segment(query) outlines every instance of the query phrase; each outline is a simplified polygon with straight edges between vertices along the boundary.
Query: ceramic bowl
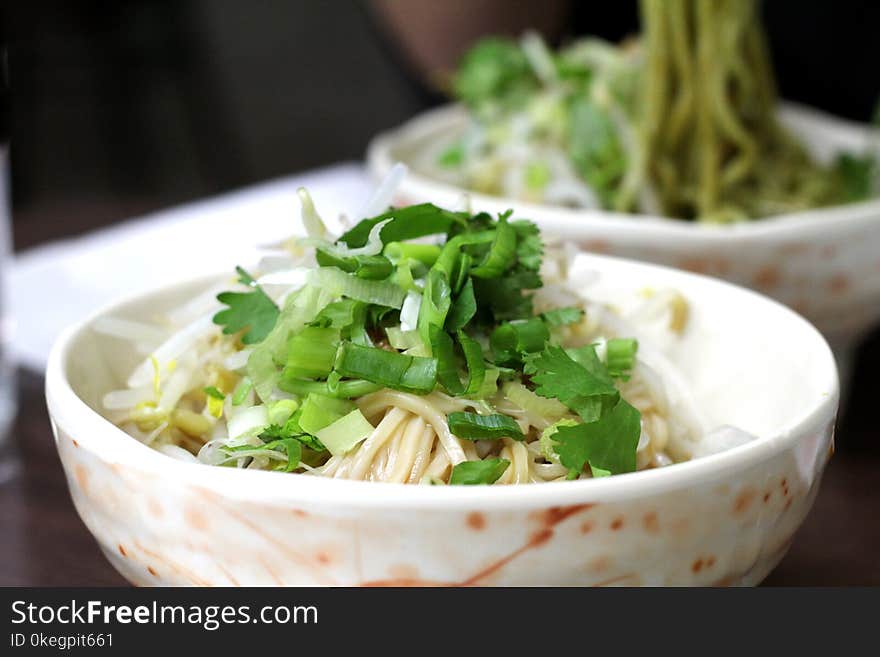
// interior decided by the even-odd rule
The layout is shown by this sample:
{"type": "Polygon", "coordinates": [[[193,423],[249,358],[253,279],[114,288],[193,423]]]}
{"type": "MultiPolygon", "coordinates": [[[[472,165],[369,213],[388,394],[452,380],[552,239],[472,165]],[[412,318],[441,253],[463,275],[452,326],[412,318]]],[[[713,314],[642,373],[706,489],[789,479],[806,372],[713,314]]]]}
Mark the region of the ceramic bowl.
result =
{"type": "Polygon", "coordinates": [[[745,585],[759,583],[783,556],[813,501],[830,451],[839,391],[834,359],[823,337],[797,314],[762,296],[707,277],[603,256],[579,255],[572,275],[591,297],[624,300],[639,294],[646,284],[676,288],[691,305],[688,327],[667,353],[693,387],[696,404],[713,425],[733,424],[755,435],[755,440],[726,451],[663,468],[593,480],[514,486],[433,487],[332,480],[271,472],[228,469],[176,461],[139,443],[101,416],[99,400],[106,391],[118,387],[138,358],[125,344],[92,331],[90,324],[103,315],[146,320],[183,302],[218,279],[193,281],[128,299],[65,331],[53,348],[47,373],[47,399],[57,446],[75,506],[111,564],[131,582],[140,585],[745,585]]]}
{"type": "MultiPolygon", "coordinates": [[[[730,225],[706,225],[665,218],[538,205],[470,192],[473,208],[497,213],[515,206],[518,215],[533,219],[548,236],[558,235],[591,251],[637,259],[716,276],[772,296],[807,317],[825,334],[845,365],[847,354],[862,334],[880,319],[880,199],[730,225]]],[[[454,139],[465,127],[468,117],[460,107],[448,106],[419,116],[399,128],[375,138],[368,149],[367,163],[372,174],[380,178],[398,161],[408,165],[411,171],[399,188],[397,204],[431,201],[445,206],[460,203],[464,189],[425,176],[422,165],[430,145],[454,139]]],[[[843,149],[863,153],[871,142],[870,129],[801,107],[786,105],[780,117],[820,160],[827,160],[843,149]]]]}

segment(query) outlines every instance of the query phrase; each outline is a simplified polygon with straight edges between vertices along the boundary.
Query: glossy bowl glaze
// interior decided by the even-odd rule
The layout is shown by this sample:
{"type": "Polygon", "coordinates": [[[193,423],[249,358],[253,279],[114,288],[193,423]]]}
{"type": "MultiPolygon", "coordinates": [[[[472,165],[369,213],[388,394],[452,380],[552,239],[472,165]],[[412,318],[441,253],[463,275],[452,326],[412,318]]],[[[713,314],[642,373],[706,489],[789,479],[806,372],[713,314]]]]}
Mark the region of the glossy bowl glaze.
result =
{"type": "MultiPolygon", "coordinates": [[[[849,351],[862,334],[880,320],[880,199],[729,225],[706,225],[666,218],[539,205],[469,192],[473,209],[500,212],[515,206],[518,216],[532,218],[546,234],[573,241],[589,251],[642,260],[715,276],[769,295],[804,315],[824,333],[844,363],[849,351]]],[[[422,115],[396,129],[375,138],[368,149],[368,166],[374,177],[381,178],[398,160],[409,166],[410,172],[401,185],[396,202],[402,204],[430,201],[446,206],[458,204],[466,190],[431,178],[420,164],[433,143],[447,143],[461,133],[468,120],[461,107],[449,106],[422,115]]],[[[814,156],[825,162],[841,150],[863,153],[872,141],[867,126],[844,121],[812,110],[788,105],[780,115],[784,123],[803,140],[814,156]]]]}
{"type": "Polygon", "coordinates": [[[197,280],[132,298],[104,310],[62,334],[52,352],[47,373],[47,399],[57,446],[76,508],[111,563],[135,585],[749,585],[761,581],[785,553],[813,501],[830,451],[839,395],[833,355],[821,335],[801,317],[762,296],[703,276],[601,256],[578,256],[572,275],[589,296],[625,301],[648,286],[677,288],[692,305],[687,329],[667,353],[693,387],[695,402],[712,424],[735,424],[758,438],[731,450],[665,468],[593,480],[514,486],[415,486],[330,480],[306,476],[203,466],[173,460],[137,442],[101,416],[99,401],[105,392],[119,386],[138,357],[124,344],[90,329],[95,317],[109,315],[145,320],[179,304],[217,279],[197,280]]]}

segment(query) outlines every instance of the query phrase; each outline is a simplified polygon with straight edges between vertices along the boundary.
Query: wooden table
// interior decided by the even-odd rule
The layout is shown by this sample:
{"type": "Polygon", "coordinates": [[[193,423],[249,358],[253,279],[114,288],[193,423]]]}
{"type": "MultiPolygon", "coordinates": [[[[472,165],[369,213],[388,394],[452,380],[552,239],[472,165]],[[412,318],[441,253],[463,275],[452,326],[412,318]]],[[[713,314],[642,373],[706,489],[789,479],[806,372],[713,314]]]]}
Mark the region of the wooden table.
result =
{"type": "MultiPolygon", "coordinates": [[[[787,556],[765,582],[774,585],[880,585],[880,417],[876,411],[880,403],[880,330],[862,346],[852,387],[853,393],[837,434],[837,452],[829,465],[817,501],[787,556]]],[[[29,371],[18,372],[19,411],[12,435],[20,469],[12,479],[0,484],[0,585],[53,585],[57,586],[126,585],[124,581],[110,566],[74,511],[51,435],[43,391],[43,377],[29,371]]],[[[22,247],[77,229],[69,214],[66,221],[29,221],[26,231],[17,227],[16,240],[22,247]]]]}

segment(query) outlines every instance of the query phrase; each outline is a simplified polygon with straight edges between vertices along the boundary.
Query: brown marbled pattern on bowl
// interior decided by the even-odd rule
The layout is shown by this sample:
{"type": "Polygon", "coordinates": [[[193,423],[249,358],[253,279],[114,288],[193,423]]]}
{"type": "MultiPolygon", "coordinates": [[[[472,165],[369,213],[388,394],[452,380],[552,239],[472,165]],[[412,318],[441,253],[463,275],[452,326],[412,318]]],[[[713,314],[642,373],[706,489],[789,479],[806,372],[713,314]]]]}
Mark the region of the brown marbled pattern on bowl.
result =
{"type": "MultiPolygon", "coordinates": [[[[626,585],[752,585],[761,581],[782,558],[815,497],[824,459],[809,474],[799,471],[797,450],[787,451],[736,477],[735,483],[708,484],[699,490],[678,490],[620,502],[590,502],[588,493],[576,496],[585,500],[565,506],[515,510],[468,508],[412,512],[408,508],[359,509],[344,513],[302,500],[253,502],[237,500],[212,489],[183,482],[172,483],[151,473],[114,465],[74,445],[73,439],[61,430],[57,442],[76,508],[114,567],[136,585],[242,585],[447,586],[565,585],[584,586],[626,585]]],[[[828,428],[803,443],[827,444],[828,428]]]]}

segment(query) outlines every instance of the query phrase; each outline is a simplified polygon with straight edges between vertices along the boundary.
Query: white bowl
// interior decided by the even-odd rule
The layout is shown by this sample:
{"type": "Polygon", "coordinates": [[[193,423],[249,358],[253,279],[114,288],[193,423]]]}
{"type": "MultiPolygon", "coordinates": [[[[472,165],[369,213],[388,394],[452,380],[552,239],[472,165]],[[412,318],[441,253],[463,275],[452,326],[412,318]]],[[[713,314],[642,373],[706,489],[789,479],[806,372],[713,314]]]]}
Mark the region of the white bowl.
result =
{"type": "MultiPolygon", "coordinates": [[[[470,192],[473,209],[500,212],[514,206],[518,216],[532,218],[548,236],[562,236],[593,252],[627,257],[716,276],[770,295],[807,317],[827,336],[833,346],[843,357],[865,331],[880,319],[880,199],[729,225],[708,225],[666,218],[539,205],[470,192]]],[[[380,178],[398,161],[408,165],[411,171],[399,188],[398,205],[429,201],[446,206],[459,203],[466,190],[434,179],[420,171],[419,165],[429,145],[452,140],[467,126],[467,115],[459,106],[448,106],[424,114],[396,129],[376,137],[369,146],[367,158],[370,172],[380,178]]],[[[782,121],[799,136],[817,158],[825,162],[841,150],[864,152],[871,140],[869,127],[787,104],[781,114],[782,121]]]]}
{"type": "Polygon", "coordinates": [[[130,437],[99,415],[99,402],[104,392],[119,386],[138,357],[124,344],[90,330],[95,318],[106,314],[143,320],[177,305],[217,280],[196,280],[125,300],[64,332],[52,350],[47,373],[47,399],[57,446],[76,508],[112,564],[134,584],[215,584],[368,585],[372,584],[591,585],[681,585],[754,584],[763,579],[784,554],[813,501],[829,454],[838,399],[837,373],[832,355],[822,336],[799,316],[760,295],[698,275],[601,256],[578,256],[574,273],[589,293],[623,299],[639,293],[646,283],[679,289],[692,304],[688,328],[670,355],[694,387],[697,402],[713,423],[738,425],[759,438],[722,453],[665,468],[592,480],[513,486],[430,487],[332,480],[300,475],[211,467],[172,460],[130,437]]]}

